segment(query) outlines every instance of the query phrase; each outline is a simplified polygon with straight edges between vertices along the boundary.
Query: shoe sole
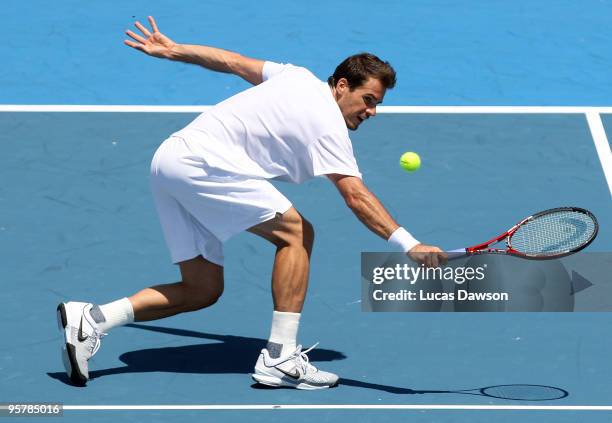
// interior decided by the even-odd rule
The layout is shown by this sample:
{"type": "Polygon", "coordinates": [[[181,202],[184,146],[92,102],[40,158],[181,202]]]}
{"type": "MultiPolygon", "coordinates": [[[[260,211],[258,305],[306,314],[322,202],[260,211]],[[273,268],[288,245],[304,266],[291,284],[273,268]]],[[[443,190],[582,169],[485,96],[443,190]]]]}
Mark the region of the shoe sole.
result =
{"type": "Polygon", "coordinates": [[[67,320],[67,316],[64,303],[60,303],[57,308],[57,318],[58,328],[62,333],[64,338],[64,342],[61,349],[62,357],[62,361],[67,374],[74,385],[85,386],[87,379],[79,370],[76,358],[76,350],[74,346],[68,342],[66,334],[67,320]]]}
{"type": "Polygon", "coordinates": [[[269,376],[252,373],[251,376],[253,380],[260,384],[272,387],[289,387],[302,390],[316,390],[332,388],[337,386],[338,382],[332,385],[318,386],[305,383],[295,383],[287,382],[282,379],[273,376],[269,376]]]}

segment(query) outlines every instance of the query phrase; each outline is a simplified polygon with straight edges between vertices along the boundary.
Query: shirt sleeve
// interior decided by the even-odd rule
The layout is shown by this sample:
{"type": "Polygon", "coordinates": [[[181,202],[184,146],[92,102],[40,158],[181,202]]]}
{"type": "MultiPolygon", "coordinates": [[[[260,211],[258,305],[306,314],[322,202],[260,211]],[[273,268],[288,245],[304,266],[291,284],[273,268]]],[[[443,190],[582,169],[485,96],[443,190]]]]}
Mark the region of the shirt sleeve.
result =
{"type": "Polygon", "coordinates": [[[265,81],[281,73],[287,69],[295,66],[290,64],[274,63],[276,62],[266,61],[264,64],[262,71],[262,80],[265,81]]]}
{"type": "Polygon", "coordinates": [[[313,170],[313,176],[319,176],[331,174],[338,174],[362,178],[355,158],[353,153],[351,141],[347,134],[329,134],[318,138],[310,147],[310,155],[312,160],[313,170]]]}

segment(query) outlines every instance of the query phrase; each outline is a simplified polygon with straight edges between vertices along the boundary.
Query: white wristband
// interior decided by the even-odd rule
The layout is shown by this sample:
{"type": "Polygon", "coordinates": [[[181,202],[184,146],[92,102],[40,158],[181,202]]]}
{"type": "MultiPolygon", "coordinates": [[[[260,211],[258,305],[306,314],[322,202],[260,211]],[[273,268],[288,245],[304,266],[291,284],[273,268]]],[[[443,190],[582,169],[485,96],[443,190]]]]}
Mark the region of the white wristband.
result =
{"type": "Polygon", "coordinates": [[[406,252],[410,251],[416,245],[421,243],[413,237],[405,228],[400,227],[394,231],[389,238],[388,241],[391,244],[398,247],[401,251],[406,252]]]}

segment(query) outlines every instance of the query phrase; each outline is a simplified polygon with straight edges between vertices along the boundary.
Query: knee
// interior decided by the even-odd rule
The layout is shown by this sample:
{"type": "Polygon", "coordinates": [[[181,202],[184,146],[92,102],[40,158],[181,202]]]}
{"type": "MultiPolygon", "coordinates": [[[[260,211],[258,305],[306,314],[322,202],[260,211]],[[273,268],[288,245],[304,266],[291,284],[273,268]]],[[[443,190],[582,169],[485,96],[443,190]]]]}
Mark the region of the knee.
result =
{"type": "Polygon", "coordinates": [[[310,252],[313,246],[315,234],[313,225],[301,215],[297,215],[287,226],[285,236],[280,240],[282,245],[286,244],[293,245],[300,245],[310,252]]]}
{"type": "Polygon", "coordinates": [[[210,306],[214,304],[219,300],[223,293],[224,287],[222,280],[213,282],[204,280],[194,283],[184,284],[183,289],[183,308],[187,311],[193,311],[202,309],[210,306]]]}
{"type": "Polygon", "coordinates": [[[309,251],[313,249],[312,248],[314,243],[315,233],[313,225],[306,219],[302,219],[302,237],[304,245],[309,251]]]}
{"type": "Polygon", "coordinates": [[[180,289],[179,299],[181,307],[184,311],[191,311],[201,309],[212,305],[218,301],[223,292],[224,284],[223,267],[206,260],[202,256],[180,263],[182,281],[179,285],[180,289]]]}
{"type": "Polygon", "coordinates": [[[315,232],[312,224],[308,221],[295,209],[292,208],[283,214],[278,214],[275,218],[263,223],[250,228],[249,231],[258,235],[271,242],[279,248],[290,246],[303,246],[310,254],[314,241],[315,232]]]}

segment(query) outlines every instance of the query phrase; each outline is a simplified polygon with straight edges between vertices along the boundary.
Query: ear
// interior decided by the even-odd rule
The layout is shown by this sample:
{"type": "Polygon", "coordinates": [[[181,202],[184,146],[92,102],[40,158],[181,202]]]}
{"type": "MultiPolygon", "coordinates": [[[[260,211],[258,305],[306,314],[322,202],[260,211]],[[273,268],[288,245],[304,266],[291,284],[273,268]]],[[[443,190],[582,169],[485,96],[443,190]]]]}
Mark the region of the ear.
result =
{"type": "Polygon", "coordinates": [[[346,78],[340,78],[336,83],[336,91],[339,95],[343,95],[344,93],[349,91],[350,89],[348,81],[346,78]]]}

